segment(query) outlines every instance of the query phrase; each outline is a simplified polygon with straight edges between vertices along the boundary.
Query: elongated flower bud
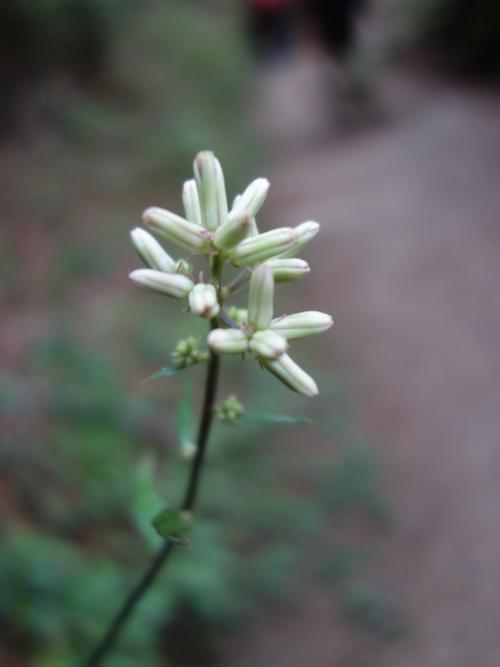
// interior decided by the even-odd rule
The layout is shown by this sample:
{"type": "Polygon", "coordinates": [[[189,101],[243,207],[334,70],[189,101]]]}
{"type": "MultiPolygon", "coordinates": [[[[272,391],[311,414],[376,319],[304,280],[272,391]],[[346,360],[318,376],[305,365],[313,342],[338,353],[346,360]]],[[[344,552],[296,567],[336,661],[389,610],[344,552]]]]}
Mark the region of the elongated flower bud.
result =
{"type": "Polygon", "coordinates": [[[319,223],[312,221],[307,221],[300,224],[294,228],[298,238],[297,242],[292,249],[282,254],[281,257],[290,257],[296,254],[318,234],[320,227],[319,223]]]}
{"type": "Polygon", "coordinates": [[[309,336],[321,333],[329,329],[333,324],[333,320],[330,315],[317,311],[306,311],[274,319],[269,326],[270,329],[283,336],[287,339],[291,339],[309,336]]]}
{"type": "Polygon", "coordinates": [[[277,228],[277,229],[244,239],[239,245],[234,248],[230,255],[233,262],[236,266],[247,265],[253,265],[264,261],[272,257],[280,256],[285,252],[291,249],[297,242],[298,238],[296,233],[290,228],[277,228]]]}
{"type": "Polygon", "coordinates": [[[311,271],[307,262],[298,258],[292,258],[288,259],[284,258],[273,258],[266,261],[266,264],[272,269],[275,282],[281,283],[294,281],[304,277],[311,271]]]}
{"type": "Polygon", "coordinates": [[[204,227],[209,230],[214,231],[220,225],[227,221],[228,213],[227,199],[223,172],[219,162],[211,151],[205,151],[198,154],[194,163],[194,171],[200,199],[202,219],[204,227]]]}
{"type": "Polygon", "coordinates": [[[202,226],[191,222],[166,210],[155,207],[147,209],[143,214],[143,218],[144,222],[148,227],[164,237],[169,241],[182,247],[191,252],[201,252],[205,250],[207,245],[208,239],[206,231],[202,226]]]}
{"type": "Polygon", "coordinates": [[[250,340],[249,346],[250,350],[256,353],[260,357],[267,359],[276,359],[288,350],[288,346],[287,342],[284,337],[269,330],[255,332],[250,340]]]}
{"type": "Polygon", "coordinates": [[[201,209],[198,191],[195,179],[192,179],[185,182],[183,188],[183,201],[186,217],[188,221],[201,225],[202,225],[202,220],[201,209]]]}
{"type": "Polygon", "coordinates": [[[130,279],[139,287],[145,290],[163,294],[175,298],[182,298],[186,297],[193,287],[193,282],[185,276],[179,274],[165,273],[150,269],[138,269],[129,274],[130,279]]]}
{"type": "Polygon", "coordinates": [[[189,295],[189,305],[192,312],[203,317],[208,318],[216,317],[220,310],[220,307],[217,298],[217,294],[214,285],[200,283],[195,285],[189,295]]]}
{"type": "Polygon", "coordinates": [[[250,280],[248,307],[248,312],[249,324],[256,330],[262,330],[267,328],[271,321],[273,313],[274,282],[272,270],[264,264],[260,264],[254,271],[250,280]]]}
{"type": "Polygon", "coordinates": [[[231,249],[243,240],[248,234],[251,228],[252,219],[247,213],[239,213],[233,216],[216,230],[213,241],[217,247],[227,250],[231,249]]]}
{"type": "Polygon", "coordinates": [[[258,178],[251,183],[242,194],[236,199],[230,214],[231,216],[238,213],[246,213],[253,217],[255,217],[263,204],[267,195],[270,185],[268,180],[264,178],[258,178]]]}
{"type": "Polygon", "coordinates": [[[244,332],[239,329],[214,329],[209,334],[207,340],[208,345],[212,351],[221,354],[239,354],[248,351],[248,340],[244,332]]]}
{"type": "Polygon", "coordinates": [[[130,234],[133,243],[139,255],[150,268],[160,271],[167,272],[175,272],[177,267],[176,261],[167,253],[153,236],[146,231],[140,228],[135,228],[130,234]]]}
{"type": "Polygon", "coordinates": [[[316,384],[312,377],[307,374],[300,366],[293,361],[289,355],[285,353],[275,360],[264,361],[264,366],[288,387],[294,391],[310,397],[316,396],[319,392],[316,384]]]}

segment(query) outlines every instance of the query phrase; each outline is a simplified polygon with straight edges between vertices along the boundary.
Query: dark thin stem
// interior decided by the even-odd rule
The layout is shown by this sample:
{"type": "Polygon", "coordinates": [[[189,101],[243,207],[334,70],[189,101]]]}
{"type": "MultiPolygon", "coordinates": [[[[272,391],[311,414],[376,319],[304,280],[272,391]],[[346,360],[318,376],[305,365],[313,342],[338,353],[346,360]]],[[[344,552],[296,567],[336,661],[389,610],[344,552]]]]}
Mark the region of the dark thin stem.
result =
{"type": "MultiPolygon", "coordinates": [[[[166,541],[157,553],[149,567],[129,596],[109,627],[104,636],[86,663],[86,667],[96,667],[101,664],[114,645],[125,624],[139,602],[154,581],[170,555],[174,550],[174,543],[166,541]]],[[[192,464],[186,492],[181,508],[185,511],[192,511],[196,501],[206,448],[213,418],[213,412],[216,396],[220,361],[218,355],[211,352],[206,377],[204,398],[197,440],[197,450],[192,464]]],[[[211,320],[211,329],[217,326],[216,320],[211,320]]]]}

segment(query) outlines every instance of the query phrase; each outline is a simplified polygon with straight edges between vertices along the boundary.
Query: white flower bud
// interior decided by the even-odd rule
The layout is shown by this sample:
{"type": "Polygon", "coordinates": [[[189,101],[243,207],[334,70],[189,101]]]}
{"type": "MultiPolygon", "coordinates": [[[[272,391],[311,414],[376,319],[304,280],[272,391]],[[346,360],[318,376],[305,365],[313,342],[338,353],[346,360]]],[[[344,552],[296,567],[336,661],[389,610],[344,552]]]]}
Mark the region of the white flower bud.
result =
{"type": "Polygon", "coordinates": [[[312,221],[307,221],[300,224],[294,228],[298,238],[297,242],[292,249],[283,253],[280,257],[290,257],[296,254],[318,234],[320,227],[319,223],[312,221]]]}
{"type": "Polygon", "coordinates": [[[164,294],[171,297],[178,298],[182,298],[186,297],[193,287],[193,283],[190,279],[183,275],[170,273],[165,273],[150,269],[141,269],[133,271],[129,275],[130,279],[139,287],[147,291],[151,291],[164,294]]]}
{"type": "Polygon", "coordinates": [[[328,330],[333,324],[333,320],[331,316],[325,313],[314,311],[305,311],[302,312],[274,319],[270,324],[269,328],[287,339],[293,339],[318,334],[328,330]]]}
{"type": "Polygon", "coordinates": [[[223,172],[220,164],[212,152],[205,151],[198,154],[194,163],[194,171],[200,199],[202,219],[204,227],[209,230],[213,231],[220,225],[227,221],[228,213],[227,199],[223,172]]]}
{"type": "Polygon", "coordinates": [[[192,312],[206,318],[212,318],[217,316],[220,310],[215,287],[211,284],[207,284],[199,283],[194,286],[189,295],[189,305],[192,312]]]}
{"type": "Polygon", "coordinates": [[[316,384],[312,377],[311,377],[291,359],[289,355],[285,353],[280,356],[277,360],[271,361],[264,361],[265,367],[292,390],[310,397],[316,396],[319,392],[316,384]]]}
{"type": "Polygon", "coordinates": [[[239,354],[248,351],[248,340],[244,332],[239,329],[214,329],[209,334],[207,340],[208,345],[212,351],[222,354],[239,354]]]}
{"type": "Polygon", "coordinates": [[[310,271],[308,263],[302,259],[296,258],[273,258],[266,261],[266,264],[272,269],[275,282],[282,283],[297,280],[307,275],[310,271]]]}
{"type": "Polygon", "coordinates": [[[201,225],[202,225],[202,219],[200,203],[198,191],[195,179],[192,179],[185,182],[183,188],[183,201],[186,217],[188,221],[201,225]]]}
{"type": "Polygon", "coordinates": [[[230,217],[229,220],[218,228],[215,233],[213,241],[217,247],[227,250],[231,249],[245,238],[248,234],[251,228],[252,218],[245,213],[239,213],[230,217]]]}
{"type": "Polygon", "coordinates": [[[177,262],[165,251],[154,237],[146,231],[140,228],[135,228],[130,234],[133,243],[139,255],[150,268],[165,272],[176,272],[177,262]]]}
{"type": "Polygon", "coordinates": [[[272,270],[264,264],[260,264],[253,272],[250,282],[248,306],[248,312],[249,324],[256,330],[262,330],[267,328],[271,321],[273,313],[274,282],[272,270]]]}
{"type": "Polygon", "coordinates": [[[148,227],[164,237],[169,241],[182,247],[191,252],[202,252],[206,249],[208,240],[206,230],[201,226],[186,220],[179,216],[166,210],[155,207],[150,207],[143,214],[143,218],[144,222],[148,227]]]}
{"type": "Polygon", "coordinates": [[[249,346],[250,350],[256,353],[260,357],[267,359],[276,359],[288,350],[288,346],[287,342],[284,337],[269,330],[255,332],[250,340],[249,346]]]}
{"type": "Polygon", "coordinates": [[[298,239],[297,234],[290,228],[279,228],[247,238],[233,249],[230,256],[233,262],[236,266],[247,265],[251,265],[262,262],[272,257],[279,256],[289,250],[297,243],[298,239]]]}
{"type": "Polygon", "coordinates": [[[251,183],[242,194],[238,196],[234,203],[233,207],[231,211],[231,215],[241,213],[246,213],[252,217],[255,217],[263,204],[267,195],[270,185],[268,180],[264,178],[258,178],[251,183]]]}

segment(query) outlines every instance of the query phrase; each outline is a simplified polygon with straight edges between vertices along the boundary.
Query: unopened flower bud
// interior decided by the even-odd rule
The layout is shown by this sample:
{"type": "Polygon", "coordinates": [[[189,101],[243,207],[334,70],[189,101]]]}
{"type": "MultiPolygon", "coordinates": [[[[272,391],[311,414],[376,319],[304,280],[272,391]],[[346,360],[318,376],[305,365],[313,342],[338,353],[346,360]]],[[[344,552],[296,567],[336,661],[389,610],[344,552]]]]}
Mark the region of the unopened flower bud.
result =
{"type": "Polygon", "coordinates": [[[297,364],[296,364],[287,353],[281,355],[278,359],[271,361],[264,361],[264,366],[288,387],[294,391],[310,397],[316,396],[319,392],[315,381],[297,364]]]}
{"type": "Polygon", "coordinates": [[[186,217],[188,221],[201,225],[202,225],[202,220],[201,209],[198,191],[195,179],[192,179],[185,182],[183,188],[183,201],[186,217]]]}
{"type": "Polygon", "coordinates": [[[240,213],[246,213],[252,217],[255,217],[263,204],[267,195],[270,185],[268,180],[264,178],[258,178],[251,183],[242,194],[236,199],[230,214],[231,216],[240,213]]]}
{"type": "Polygon", "coordinates": [[[297,242],[298,238],[296,233],[290,228],[278,228],[274,230],[246,238],[237,246],[232,251],[230,256],[233,262],[236,266],[257,264],[266,260],[272,257],[280,256],[284,253],[292,248],[297,242]]]}
{"type": "Polygon", "coordinates": [[[269,330],[255,332],[250,340],[249,348],[260,357],[267,359],[276,359],[288,350],[288,343],[284,337],[269,330]]]}
{"type": "Polygon", "coordinates": [[[245,411],[243,406],[235,395],[231,395],[216,407],[215,412],[218,419],[228,424],[235,424],[244,413],[245,411]]]}
{"type": "Polygon", "coordinates": [[[208,352],[202,351],[200,349],[199,341],[194,337],[187,337],[189,338],[182,339],[178,342],[175,349],[171,354],[173,364],[176,369],[185,368],[195,364],[208,361],[209,356],[208,352]]]}
{"type": "Polygon", "coordinates": [[[189,294],[189,305],[192,312],[203,317],[208,318],[216,317],[220,310],[220,308],[217,297],[217,293],[214,285],[210,284],[199,283],[195,285],[189,294]]]}
{"type": "Polygon", "coordinates": [[[305,311],[302,312],[274,319],[270,324],[269,328],[287,339],[293,339],[318,334],[328,330],[333,324],[333,320],[331,316],[325,313],[314,311],[305,311]]]}
{"type": "Polygon", "coordinates": [[[165,273],[151,269],[140,269],[134,271],[129,274],[130,279],[139,287],[147,291],[151,291],[164,294],[174,298],[181,298],[186,297],[193,287],[193,283],[190,279],[183,275],[170,273],[165,273]]]}
{"type": "Polygon", "coordinates": [[[192,442],[184,442],[180,444],[180,457],[186,461],[192,461],[196,454],[197,450],[197,446],[192,442]]]}
{"type": "Polygon", "coordinates": [[[207,342],[211,350],[217,353],[224,354],[239,354],[247,351],[248,347],[248,340],[244,332],[239,329],[214,329],[208,334],[207,342]]]}
{"type": "Polygon", "coordinates": [[[304,277],[311,271],[307,262],[298,258],[273,258],[266,261],[266,264],[272,269],[275,282],[281,283],[294,281],[304,277]]]}
{"type": "Polygon", "coordinates": [[[213,241],[216,246],[226,250],[230,250],[244,239],[248,234],[251,228],[252,219],[247,213],[238,213],[229,219],[216,230],[213,241]]]}
{"type": "Polygon", "coordinates": [[[248,313],[247,309],[238,308],[237,306],[232,306],[228,309],[227,313],[230,319],[238,325],[243,326],[248,324],[248,313]]]}
{"type": "Polygon", "coordinates": [[[194,171],[200,199],[202,220],[205,228],[209,230],[214,231],[220,225],[227,221],[228,213],[227,199],[223,172],[219,162],[212,152],[205,151],[198,154],[194,163],[194,171]]]}
{"type": "Polygon", "coordinates": [[[253,272],[250,282],[248,306],[248,316],[250,325],[256,330],[266,329],[269,325],[272,319],[273,312],[274,280],[272,271],[266,264],[260,264],[253,272]]]}
{"type": "Polygon", "coordinates": [[[139,255],[148,266],[152,269],[165,272],[176,272],[176,261],[167,253],[153,236],[146,231],[140,228],[135,228],[130,234],[133,243],[139,255]]]}
{"type": "Polygon", "coordinates": [[[189,221],[167,210],[155,207],[147,209],[143,214],[143,218],[144,222],[148,227],[164,237],[169,241],[182,247],[191,252],[203,252],[206,248],[208,239],[206,231],[203,227],[195,223],[189,221]]]}
{"type": "Polygon", "coordinates": [[[307,221],[300,224],[294,228],[294,230],[298,236],[298,240],[291,250],[284,252],[280,257],[290,257],[296,254],[308,243],[316,236],[319,231],[320,227],[319,223],[312,221],[307,221]]]}

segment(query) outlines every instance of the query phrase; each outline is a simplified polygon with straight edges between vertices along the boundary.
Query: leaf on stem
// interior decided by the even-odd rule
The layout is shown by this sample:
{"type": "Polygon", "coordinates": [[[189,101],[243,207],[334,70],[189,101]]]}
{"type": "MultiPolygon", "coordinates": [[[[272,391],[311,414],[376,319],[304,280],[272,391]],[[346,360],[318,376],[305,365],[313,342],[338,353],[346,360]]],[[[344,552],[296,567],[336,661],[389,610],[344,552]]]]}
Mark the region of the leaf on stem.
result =
{"type": "Polygon", "coordinates": [[[171,376],[186,369],[183,367],[176,368],[174,367],[164,367],[149,376],[144,379],[142,383],[146,383],[158,379],[171,376]]]}
{"type": "Polygon", "coordinates": [[[191,518],[190,513],[167,507],[154,516],[151,523],[156,531],[162,538],[178,544],[185,545],[189,542],[181,536],[190,531],[191,527],[191,518]]]}
{"type": "Polygon", "coordinates": [[[287,415],[267,412],[246,412],[241,417],[242,421],[257,423],[274,423],[294,425],[299,424],[311,424],[315,422],[312,419],[303,417],[295,417],[287,415]]]}

